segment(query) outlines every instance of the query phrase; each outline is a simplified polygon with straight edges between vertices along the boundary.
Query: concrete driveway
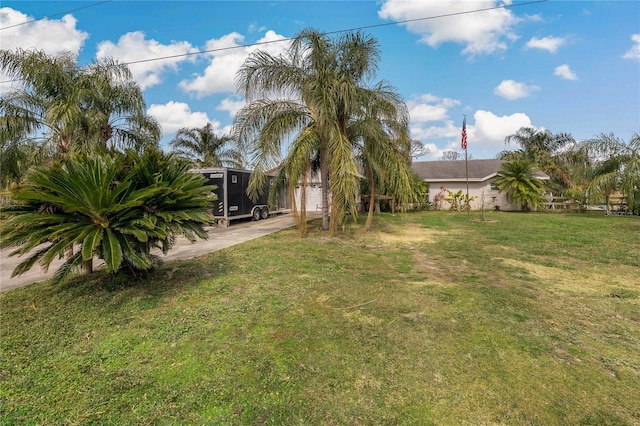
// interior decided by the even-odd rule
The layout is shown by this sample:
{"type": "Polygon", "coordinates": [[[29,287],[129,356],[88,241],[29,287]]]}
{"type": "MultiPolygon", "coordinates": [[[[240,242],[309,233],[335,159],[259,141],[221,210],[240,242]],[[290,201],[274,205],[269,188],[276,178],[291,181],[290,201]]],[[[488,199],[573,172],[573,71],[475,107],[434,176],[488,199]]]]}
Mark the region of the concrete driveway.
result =
{"type": "MultiPolygon", "coordinates": [[[[175,246],[166,256],[162,256],[164,261],[187,259],[196,257],[285,229],[296,225],[292,214],[286,213],[263,220],[257,221],[234,221],[230,227],[214,227],[208,228],[209,240],[200,240],[193,244],[184,238],[179,238],[175,246]]],[[[9,257],[9,253],[15,249],[8,248],[0,250],[0,292],[19,287],[35,282],[51,278],[63,261],[55,259],[47,273],[36,265],[26,273],[20,276],[11,278],[11,272],[25,257],[9,257]]],[[[319,213],[307,212],[307,220],[320,217],[319,213]]]]}

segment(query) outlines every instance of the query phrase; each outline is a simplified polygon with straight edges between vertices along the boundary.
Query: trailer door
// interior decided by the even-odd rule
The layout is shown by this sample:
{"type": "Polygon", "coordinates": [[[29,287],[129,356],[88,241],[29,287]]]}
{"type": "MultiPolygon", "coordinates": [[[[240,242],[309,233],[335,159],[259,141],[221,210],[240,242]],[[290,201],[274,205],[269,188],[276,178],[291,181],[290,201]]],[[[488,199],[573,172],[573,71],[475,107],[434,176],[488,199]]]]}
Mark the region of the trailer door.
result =
{"type": "Polygon", "coordinates": [[[228,211],[229,217],[232,217],[246,214],[244,205],[246,196],[244,191],[245,185],[242,172],[231,170],[227,170],[227,185],[228,211]]]}
{"type": "Polygon", "coordinates": [[[207,177],[207,185],[215,185],[216,187],[213,192],[217,198],[214,202],[212,212],[215,218],[224,218],[226,215],[225,208],[226,204],[225,193],[225,183],[224,174],[222,170],[218,171],[203,173],[206,179],[207,177]]]}

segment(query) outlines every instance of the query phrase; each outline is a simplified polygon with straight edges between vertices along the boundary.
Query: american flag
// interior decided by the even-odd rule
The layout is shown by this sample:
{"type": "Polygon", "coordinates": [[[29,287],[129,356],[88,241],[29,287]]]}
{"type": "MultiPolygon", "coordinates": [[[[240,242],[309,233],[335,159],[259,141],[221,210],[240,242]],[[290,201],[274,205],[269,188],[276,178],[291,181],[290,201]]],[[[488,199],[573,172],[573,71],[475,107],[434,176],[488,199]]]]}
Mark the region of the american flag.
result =
{"type": "Polygon", "coordinates": [[[463,150],[466,150],[467,148],[467,141],[466,122],[466,116],[464,116],[462,129],[461,140],[461,146],[463,150]]]}

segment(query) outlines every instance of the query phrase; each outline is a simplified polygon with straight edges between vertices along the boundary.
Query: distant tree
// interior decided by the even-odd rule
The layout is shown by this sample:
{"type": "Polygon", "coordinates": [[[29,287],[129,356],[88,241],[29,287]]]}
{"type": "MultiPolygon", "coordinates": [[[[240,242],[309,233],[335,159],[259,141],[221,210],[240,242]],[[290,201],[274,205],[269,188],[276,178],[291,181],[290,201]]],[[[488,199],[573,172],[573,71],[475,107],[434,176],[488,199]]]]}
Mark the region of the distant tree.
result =
{"type": "Polygon", "coordinates": [[[59,158],[74,153],[91,154],[113,152],[119,149],[132,148],[139,150],[157,147],[161,134],[160,126],[154,119],[146,115],[146,105],[140,88],[132,79],[132,75],[127,66],[110,59],[99,60],[85,67],[78,65],[76,56],[67,53],[52,57],[41,51],[19,49],[15,51],[5,50],[0,51],[0,67],[6,75],[21,82],[17,88],[4,95],[0,101],[0,131],[3,136],[15,142],[24,142],[32,146],[34,142],[40,145],[49,144],[59,158]]]}
{"type": "Polygon", "coordinates": [[[108,273],[140,271],[150,269],[160,260],[150,252],[156,247],[166,253],[174,244],[177,236],[182,235],[192,241],[208,237],[203,227],[212,222],[210,193],[211,187],[203,186],[204,180],[200,175],[188,172],[188,165],[160,152],[147,152],[143,157],[132,151],[114,156],[70,157],[47,167],[34,168],[27,176],[24,183],[13,188],[10,194],[11,202],[0,210],[3,219],[0,225],[0,247],[18,247],[9,254],[29,256],[14,269],[12,276],[23,274],[37,264],[46,269],[54,259],[61,257],[66,259],[53,278],[61,280],[83,267],[86,273],[93,271],[93,257],[103,259],[108,273]]]}
{"type": "Polygon", "coordinates": [[[603,197],[608,210],[610,195],[618,190],[626,199],[626,203],[631,210],[640,210],[640,134],[635,133],[627,144],[613,134],[609,134],[601,134],[595,138],[586,142],[584,146],[596,153],[594,176],[585,190],[590,201],[603,197]]]}
{"type": "Polygon", "coordinates": [[[430,153],[430,149],[424,144],[421,141],[417,140],[412,140],[411,143],[411,150],[410,155],[412,159],[415,159],[429,154],[430,153]]]}
{"type": "Polygon", "coordinates": [[[43,164],[51,158],[52,154],[38,144],[32,141],[25,141],[18,139],[0,138],[0,191],[7,189],[13,184],[19,183],[31,167],[35,165],[43,164]]]}
{"type": "Polygon", "coordinates": [[[227,167],[242,168],[244,164],[242,153],[232,145],[232,140],[231,136],[225,135],[220,136],[216,135],[211,123],[207,123],[203,128],[180,128],[175,137],[170,144],[172,151],[182,158],[189,160],[197,167],[227,167]]]}
{"type": "Polygon", "coordinates": [[[522,211],[528,211],[541,204],[543,200],[542,195],[542,190],[545,183],[535,176],[536,169],[530,161],[522,160],[514,160],[503,163],[495,180],[500,192],[505,192],[509,201],[520,205],[522,211]]]}
{"type": "Polygon", "coordinates": [[[529,127],[522,127],[516,133],[509,135],[505,138],[505,144],[516,143],[520,148],[515,151],[503,151],[498,154],[498,158],[509,161],[515,160],[528,161],[551,177],[551,184],[556,192],[561,192],[566,188],[570,188],[572,184],[568,171],[563,168],[561,162],[558,157],[568,145],[575,144],[575,141],[570,133],[553,133],[548,130],[539,130],[529,127]]]}
{"type": "Polygon", "coordinates": [[[566,149],[555,157],[557,163],[560,168],[565,171],[570,178],[570,186],[563,189],[562,194],[567,197],[571,197],[575,199],[582,205],[588,204],[589,202],[586,192],[586,188],[597,173],[597,155],[592,147],[585,143],[576,143],[566,149]]]}
{"type": "Polygon", "coordinates": [[[460,160],[464,158],[462,154],[456,151],[448,150],[445,151],[444,150],[440,159],[442,161],[451,161],[460,160]]]}

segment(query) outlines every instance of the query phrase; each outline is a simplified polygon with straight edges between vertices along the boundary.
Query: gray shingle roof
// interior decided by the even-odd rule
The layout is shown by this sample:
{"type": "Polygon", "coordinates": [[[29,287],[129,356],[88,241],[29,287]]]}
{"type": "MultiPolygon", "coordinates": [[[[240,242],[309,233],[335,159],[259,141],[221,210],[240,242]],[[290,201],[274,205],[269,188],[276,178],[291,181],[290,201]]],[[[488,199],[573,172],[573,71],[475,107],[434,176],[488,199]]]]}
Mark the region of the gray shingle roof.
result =
{"type": "MultiPolygon", "coordinates": [[[[465,160],[456,160],[454,161],[433,161],[413,162],[412,166],[412,170],[418,174],[422,179],[428,182],[466,181],[465,166],[465,160]]],[[[496,176],[504,160],[490,159],[482,159],[480,160],[468,160],[467,165],[469,181],[483,182],[496,176]]],[[[548,175],[538,171],[536,174],[538,178],[545,180],[549,179],[548,175]]]]}

